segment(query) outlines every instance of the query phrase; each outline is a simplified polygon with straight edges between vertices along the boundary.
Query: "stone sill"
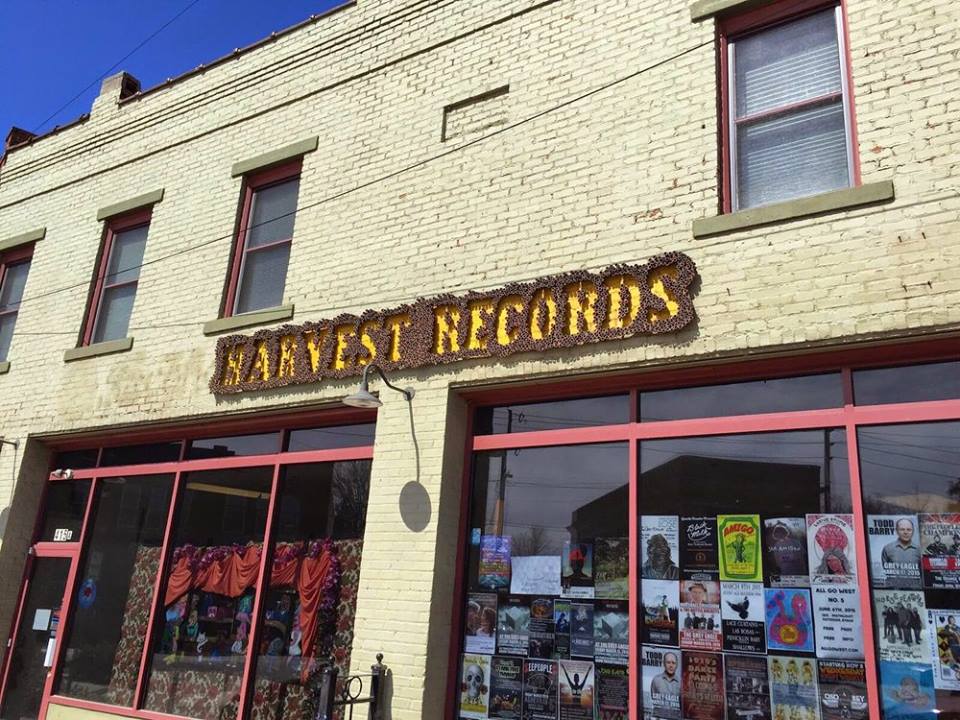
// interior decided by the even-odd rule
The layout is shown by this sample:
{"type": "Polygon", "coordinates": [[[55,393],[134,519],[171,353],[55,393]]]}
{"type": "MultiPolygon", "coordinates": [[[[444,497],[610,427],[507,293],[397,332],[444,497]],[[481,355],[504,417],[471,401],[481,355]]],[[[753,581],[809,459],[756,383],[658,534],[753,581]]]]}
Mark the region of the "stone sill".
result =
{"type": "Polygon", "coordinates": [[[727,214],[700,218],[693,221],[693,238],[701,238],[738,231],[791,220],[873,204],[892,201],[895,197],[893,181],[882,181],[874,183],[834,191],[727,214]]]}
{"type": "Polygon", "coordinates": [[[98,210],[97,219],[99,221],[105,220],[128,212],[149,206],[155,205],[163,200],[164,192],[164,188],[157,190],[102,207],[98,210]]]}
{"type": "Polygon", "coordinates": [[[252,171],[263,169],[290,160],[300,157],[317,149],[319,136],[314,136],[262,154],[252,158],[234,163],[231,169],[232,177],[242,176],[252,171]]]}
{"type": "Polygon", "coordinates": [[[227,331],[292,319],[294,312],[294,304],[289,304],[282,306],[256,311],[228,317],[220,318],[206,322],[203,327],[203,333],[208,336],[222,333],[227,331]]]}
{"type": "Polygon", "coordinates": [[[132,348],[134,340],[132,337],[129,337],[120,339],[83,346],[66,350],[64,354],[64,362],[70,362],[93,357],[97,357],[127,351],[132,348]]]}
{"type": "Polygon", "coordinates": [[[11,366],[9,361],[0,362],[0,375],[5,374],[9,372],[11,366]]]}
{"type": "Polygon", "coordinates": [[[771,0],[698,0],[690,5],[691,21],[698,22],[722,14],[746,11],[764,4],[769,4],[771,0]]]}
{"type": "Polygon", "coordinates": [[[38,242],[45,237],[46,228],[43,227],[19,234],[15,236],[0,239],[0,253],[32,242],[38,242]]]}

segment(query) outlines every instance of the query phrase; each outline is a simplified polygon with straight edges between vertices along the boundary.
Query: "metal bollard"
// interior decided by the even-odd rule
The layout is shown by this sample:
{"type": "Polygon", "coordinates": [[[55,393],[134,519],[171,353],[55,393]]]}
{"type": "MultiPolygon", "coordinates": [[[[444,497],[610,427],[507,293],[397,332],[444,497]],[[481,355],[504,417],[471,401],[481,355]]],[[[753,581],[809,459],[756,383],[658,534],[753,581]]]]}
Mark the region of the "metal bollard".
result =
{"type": "Polygon", "coordinates": [[[370,720],[382,720],[383,712],[382,694],[384,690],[385,676],[385,668],[382,662],[384,656],[381,652],[376,655],[377,663],[371,667],[370,720]]]}
{"type": "Polygon", "coordinates": [[[321,670],[321,684],[317,702],[317,711],[314,720],[333,720],[334,714],[334,702],[336,698],[336,691],[338,672],[337,668],[332,665],[328,665],[321,670]]]}

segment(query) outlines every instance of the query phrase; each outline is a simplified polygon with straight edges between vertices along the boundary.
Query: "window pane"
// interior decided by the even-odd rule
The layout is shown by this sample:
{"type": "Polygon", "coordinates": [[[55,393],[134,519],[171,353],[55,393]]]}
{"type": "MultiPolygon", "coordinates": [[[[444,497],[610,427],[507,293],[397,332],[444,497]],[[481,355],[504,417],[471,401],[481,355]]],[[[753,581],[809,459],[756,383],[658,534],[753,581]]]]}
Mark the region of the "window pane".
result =
{"type": "Polygon", "coordinates": [[[140,266],[143,260],[148,231],[148,226],[144,226],[117,233],[114,238],[106,279],[106,285],[128,282],[138,279],[140,274],[140,266]]]}
{"type": "Polygon", "coordinates": [[[629,423],[630,412],[628,395],[613,396],[533,403],[481,408],[477,410],[475,435],[501,434],[629,423]]]}
{"type": "Polygon", "coordinates": [[[78,571],[80,584],[73,602],[70,628],[66,643],[57,693],[71,697],[119,705],[131,706],[136,686],[162,546],[174,476],[157,476],[105,478],[98,484],[86,551],[78,571]]]}
{"type": "Polygon", "coordinates": [[[198,439],[192,441],[187,451],[187,459],[204,459],[220,457],[230,457],[272,454],[280,452],[280,432],[260,434],[198,439]]]}
{"type": "Polygon", "coordinates": [[[842,101],[838,101],[778,116],[739,127],[737,136],[739,208],[748,208],[846,187],[850,184],[847,154],[845,122],[842,101]]]}
{"type": "Polygon", "coordinates": [[[0,288],[0,312],[16,309],[21,302],[30,266],[30,261],[11,265],[7,267],[2,278],[3,282],[0,288]]]}
{"type": "Polygon", "coordinates": [[[93,338],[94,343],[109,341],[126,337],[137,288],[136,284],[104,289],[100,309],[93,338]]]}
{"type": "Polygon", "coordinates": [[[17,313],[9,313],[11,314],[0,315],[0,362],[7,360],[16,322],[17,313]]]}
{"type": "Polygon", "coordinates": [[[104,448],[101,463],[102,467],[145,463],[168,462],[174,462],[180,459],[181,442],[169,442],[104,448]]]}
{"type": "Polygon", "coordinates": [[[250,228],[247,237],[246,247],[250,248],[292,238],[293,233],[299,185],[299,178],[255,191],[253,195],[250,228]]]}
{"type": "Polygon", "coordinates": [[[841,373],[819,375],[657,391],[645,391],[640,393],[640,419],[645,422],[731,415],[797,411],[841,407],[843,402],[841,373]]]}
{"type": "Polygon", "coordinates": [[[53,463],[55,468],[70,469],[86,469],[96,467],[99,451],[95,448],[90,449],[59,452],[56,456],[53,463]]]}
{"type": "Polygon", "coordinates": [[[50,482],[47,486],[39,541],[79,542],[91,480],[59,480],[50,482]]]}
{"type": "Polygon", "coordinates": [[[373,445],[375,437],[376,423],[371,423],[364,424],[292,430],[289,434],[288,451],[293,452],[315,450],[320,450],[367,446],[373,445]]]}
{"type": "Polygon", "coordinates": [[[954,399],[960,398],[960,361],[855,371],[853,375],[855,402],[861,405],[954,399]]]}
{"type": "Polygon", "coordinates": [[[310,720],[303,702],[306,694],[302,681],[318,663],[330,658],[342,676],[349,672],[366,509],[369,487],[370,461],[358,461],[286,467],[281,481],[271,579],[264,601],[265,617],[256,674],[253,717],[282,717],[286,720],[310,720]],[[311,586],[328,575],[333,580],[320,599],[318,609],[310,611],[311,586]]]}
{"type": "Polygon", "coordinates": [[[201,719],[235,716],[246,651],[273,471],[273,467],[191,473],[182,477],[184,488],[174,521],[170,567],[163,586],[160,612],[151,643],[152,655],[145,706],[149,710],[201,719]]]}
{"type": "Polygon", "coordinates": [[[245,257],[236,309],[237,314],[278,306],[282,303],[290,250],[290,244],[284,244],[266,249],[247,253],[245,257]]]}

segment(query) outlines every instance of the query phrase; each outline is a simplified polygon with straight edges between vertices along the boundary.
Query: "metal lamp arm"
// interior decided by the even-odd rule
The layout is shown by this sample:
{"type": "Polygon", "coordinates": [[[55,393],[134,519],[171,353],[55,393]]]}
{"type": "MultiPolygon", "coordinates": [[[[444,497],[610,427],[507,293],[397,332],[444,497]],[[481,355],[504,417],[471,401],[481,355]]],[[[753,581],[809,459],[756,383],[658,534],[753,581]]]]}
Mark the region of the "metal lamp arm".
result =
{"type": "Polygon", "coordinates": [[[382,369],[378,366],[372,363],[365,366],[362,378],[362,387],[368,387],[368,375],[371,370],[375,371],[385,385],[391,389],[404,395],[407,401],[411,401],[414,395],[413,388],[402,389],[392,384],[387,378],[382,369]]]}

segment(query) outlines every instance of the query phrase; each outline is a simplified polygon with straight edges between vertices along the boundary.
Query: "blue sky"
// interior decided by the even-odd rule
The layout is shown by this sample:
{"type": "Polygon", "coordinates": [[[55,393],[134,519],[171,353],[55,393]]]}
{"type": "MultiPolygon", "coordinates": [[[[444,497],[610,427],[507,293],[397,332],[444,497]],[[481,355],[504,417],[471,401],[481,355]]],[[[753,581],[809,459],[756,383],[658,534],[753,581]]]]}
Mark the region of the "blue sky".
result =
{"type": "Polygon", "coordinates": [[[344,0],[28,0],[20,2],[2,0],[0,15],[0,141],[13,125],[38,133],[87,113],[100,88],[100,76],[125,70],[139,79],[144,89],[293,24],[341,4],[344,0]],[[108,74],[110,67],[186,8],[182,15],[108,74]],[[53,118],[46,119],[92,82],[92,86],[53,118]]]}

